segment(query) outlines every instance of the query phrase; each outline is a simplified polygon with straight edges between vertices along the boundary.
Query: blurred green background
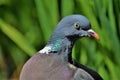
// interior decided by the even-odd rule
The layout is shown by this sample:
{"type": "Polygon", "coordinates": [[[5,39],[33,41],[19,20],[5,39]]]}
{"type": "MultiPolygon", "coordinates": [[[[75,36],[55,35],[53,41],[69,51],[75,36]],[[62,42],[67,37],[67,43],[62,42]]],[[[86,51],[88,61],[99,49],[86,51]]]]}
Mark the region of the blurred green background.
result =
{"type": "Polygon", "coordinates": [[[120,0],[0,0],[0,80],[18,80],[19,78],[19,74],[22,67],[26,60],[27,60],[38,51],[43,48],[46,44],[50,36],[50,35],[57,24],[63,17],[72,14],[81,14],[86,16],[90,21],[92,25],[92,27],[100,36],[100,40],[97,41],[93,39],[89,38],[84,38],[80,40],[76,43],[74,47],[72,56],[81,63],[97,71],[104,79],[105,80],[119,80],[120,78],[120,0]]]}

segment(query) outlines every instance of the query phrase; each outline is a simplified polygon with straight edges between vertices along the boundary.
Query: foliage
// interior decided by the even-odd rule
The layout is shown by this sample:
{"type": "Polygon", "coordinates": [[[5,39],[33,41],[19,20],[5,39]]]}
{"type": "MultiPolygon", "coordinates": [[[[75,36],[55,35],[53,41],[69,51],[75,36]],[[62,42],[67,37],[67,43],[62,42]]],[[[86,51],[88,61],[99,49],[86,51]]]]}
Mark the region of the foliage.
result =
{"type": "Polygon", "coordinates": [[[1,80],[8,80],[12,79],[16,80],[19,78],[19,74],[23,64],[24,64],[26,60],[36,52],[44,47],[48,40],[54,28],[57,24],[59,20],[65,16],[72,14],[80,14],[84,15],[90,20],[92,27],[100,36],[100,40],[96,41],[93,39],[88,38],[88,39],[84,38],[80,40],[76,43],[74,47],[72,56],[77,60],[83,64],[97,71],[104,79],[105,80],[119,80],[120,68],[119,70],[120,64],[119,58],[120,56],[120,21],[120,4],[119,6],[120,1],[118,0],[18,0],[0,0],[0,76],[1,80]]]}

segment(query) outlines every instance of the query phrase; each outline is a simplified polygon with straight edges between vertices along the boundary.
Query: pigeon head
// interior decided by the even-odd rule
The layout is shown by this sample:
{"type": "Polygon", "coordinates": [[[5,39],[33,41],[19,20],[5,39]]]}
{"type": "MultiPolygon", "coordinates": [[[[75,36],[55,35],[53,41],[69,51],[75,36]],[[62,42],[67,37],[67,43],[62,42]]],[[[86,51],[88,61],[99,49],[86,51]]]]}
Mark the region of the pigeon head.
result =
{"type": "Polygon", "coordinates": [[[85,16],[81,15],[71,15],[69,16],[68,16],[62,19],[57,26],[53,33],[51,37],[52,40],[55,40],[59,38],[64,38],[65,37],[71,40],[71,41],[75,41],[80,38],[83,37],[92,37],[96,39],[99,39],[99,36],[95,33],[96,32],[91,29],[91,25],[89,21],[85,16]]]}
{"type": "MultiPolygon", "coordinates": [[[[69,49],[72,49],[72,47],[76,40],[80,39],[78,38],[87,37],[92,37],[96,39],[99,39],[99,36],[91,29],[91,25],[89,21],[85,16],[81,15],[72,15],[68,16],[64,18],[59,22],[57,26],[53,32],[53,34],[51,36],[50,40],[48,41],[48,45],[46,45],[50,47],[44,48],[50,51],[58,51],[58,50],[66,48],[66,46],[71,48],[69,49]]],[[[44,53],[44,50],[43,51],[44,53]]]]}

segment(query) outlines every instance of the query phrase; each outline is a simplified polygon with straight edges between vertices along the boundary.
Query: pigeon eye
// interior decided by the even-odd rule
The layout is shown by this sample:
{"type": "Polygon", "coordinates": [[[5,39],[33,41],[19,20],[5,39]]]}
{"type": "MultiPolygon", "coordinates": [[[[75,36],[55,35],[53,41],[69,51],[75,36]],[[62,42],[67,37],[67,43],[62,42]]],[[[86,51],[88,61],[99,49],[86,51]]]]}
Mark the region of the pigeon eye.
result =
{"type": "Polygon", "coordinates": [[[74,26],[75,29],[79,30],[80,29],[80,25],[77,23],[75,23],[74,26]]]}

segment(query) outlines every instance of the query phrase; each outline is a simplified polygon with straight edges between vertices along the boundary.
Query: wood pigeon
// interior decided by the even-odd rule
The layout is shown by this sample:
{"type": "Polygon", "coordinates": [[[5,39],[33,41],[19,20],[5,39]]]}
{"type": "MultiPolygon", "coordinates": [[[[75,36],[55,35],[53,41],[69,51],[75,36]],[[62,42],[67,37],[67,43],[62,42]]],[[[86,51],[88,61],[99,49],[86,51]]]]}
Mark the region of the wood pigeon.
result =
{"type": "Polygon", "coordinates": [[[86,37],[91,37],[97,39],[99,39],[99,36],[91,29],[91,25],[89,21],[86,17],[82,15],[77,15],[77,14],[75,15],[70,15],[62,19],[58,24],[50,38],[47,44],[43,49],[38,52],[25,63],[25,65],[24,65],[20,75],[20,80],[103,80],[100,75],[96,72],[90,69],[76,61],[72,59],[71,55],[72,53],[72,49],[74,44],[79,38],[86,37]]]}

